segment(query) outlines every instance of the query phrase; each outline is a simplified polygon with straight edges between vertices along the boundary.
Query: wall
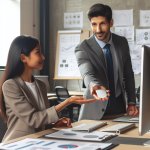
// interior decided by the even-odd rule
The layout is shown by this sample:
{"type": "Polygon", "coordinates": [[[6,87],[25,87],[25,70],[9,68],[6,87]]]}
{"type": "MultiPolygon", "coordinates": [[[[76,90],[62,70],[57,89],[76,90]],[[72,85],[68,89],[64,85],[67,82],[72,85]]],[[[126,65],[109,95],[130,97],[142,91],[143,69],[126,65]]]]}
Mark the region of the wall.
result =
{"type": "Polygon", "coordinates": [[[1,77],[3,72],[4,71],[0,70],[0,79],[1,77]]]}
{"type": "MultiPolygon", "coordinates": [[[[139,11],[137,10],[144,9],[149,9],[150,5],[149,0],[98,0],[49,0],[50,15],[50,37],[49,41],[50,45],[50,85],[52,90],[54,90],[54,86],[57,85],[61,85],[65,86],[70,90],[78,90],[78,91],[82,90],[82,84],[81,80],[71,80],[65,81],[67,80],[61,81],[53,81],[54,73],[55,60],[56,44],[56,39],[57,31],[59,30],[63,30],[63,13],[66,12],[70,12],[83,11],[84,17],[83,16],[84,20],[83,19],[84,25],[83,29],[88,29],[90,30],[89,22],[87,18],[86,13],[88,11],[89,7],[95,3],[102,3],[110,5],[113,9],[133,9],[134,11],[134,22],[135,28],[138,28],[139,22],[139,11]]],[[[21,0],[21,34],[27,34],[32,35],[38,38],[39,38],[39,0],[21,0]]],[[[140,75],[136,75],[135,78],[137,87],[140,83],[140,75]]],[[[0,70],[0,78],[1,76],[2,70],[1,72],[0,70]]]]}
{"type": "MultiPolygon", "coordinates": [[[[89,22],[87,18],[86,13],[91,5],[95,4],[96,3],[101,3],[109,5],[114,9],[118,10],[121,9],[133,9],[133,15],[134,13],[133,19],[135,28],[139,28],[139,10],[149,9],[150,7],[150,5],[149,0],[103,0],[51,0],[50,3],[50,61],[50,68],[51,76],[50,74],[51,83],[51,87],[55,86],[56,85],[62,85],[67,86],[68,89],[73,90],[82,90],[81,86],[82,84],[80,80],[59,81],[55,81],[53,82],[54,71],[55,59],[56,43],[56,39],[57,31],[59,30],[63,30],[63,13],[66,12],[78,12],[83,11],[84,18],[83,22],[84,22],[83,28],[85,29],[89,29],[90,30],[89,22]]],[[[138,87],[140,83],[140,75],[135,75],[136,87],[138,87]]]]}
{"type": "MultiPolygon", "coordinates": [[[[21,21],[20,19],[21,24],[20,33],[21,34],[31,35],[36,37],[39,38],[39,0],[20,0],[21,14],[20,13],[21,18],[20,16],[21,21]]],[[[1,76],[3,72],[4,71],[0,70],[0,79],[1,77],[1,76]]],[[[35,73],[38,74],[38,72],[35,73]]]]}
{"type": "Polygon", "coordinates": [[[39,0],[20,0],[21,2],[21,7],[20,5],[21,9],[20,8],[21,12],[21,31],[20,29],[21,34],[31,35],[36,37],[39,38],[39,0]]]}

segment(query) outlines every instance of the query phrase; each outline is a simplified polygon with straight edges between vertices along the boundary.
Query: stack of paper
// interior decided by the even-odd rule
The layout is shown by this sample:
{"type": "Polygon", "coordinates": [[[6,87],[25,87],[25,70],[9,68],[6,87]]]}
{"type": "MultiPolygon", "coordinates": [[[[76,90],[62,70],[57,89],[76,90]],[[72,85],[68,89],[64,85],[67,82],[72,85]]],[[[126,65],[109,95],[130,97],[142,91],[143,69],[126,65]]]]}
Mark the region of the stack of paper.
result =
{"type": "Polygon", "coordinates": [[[9,144],[7,144],[0,146],[0,149],[7,150],[51,150],[57,150],[68,149],[81,150],[85,149],[88,150],[93,150],[102,149],[100,150],[112,149],[115,145],[111,143],[92,143],[72,141],[62,141],[52,140],[36,139],[29,138],[16,142],[9,144]]]}
{"type": "Polygon", "coordinates": [[[88,124],[81,124],[72,128],[72,131],[80,131],[91,132],[106,125],[107,125],[107,122],[103,122],[99,121],[100,122],[96,122],[88,124]]]}
{"type": "Polygon", "coordinates": [[[62,139],[74,140],[85,141],[97,141],[102,142],[100,141],[105,141],[114,137],[117,136],[115,133],[110,133],[97,131],[89,132],[91,133],[85,132],[79,132],[73,131],[70,129],[64,129],[60,130],[56,132],[46,135],[44,136],[47,138],[62,139]]]}

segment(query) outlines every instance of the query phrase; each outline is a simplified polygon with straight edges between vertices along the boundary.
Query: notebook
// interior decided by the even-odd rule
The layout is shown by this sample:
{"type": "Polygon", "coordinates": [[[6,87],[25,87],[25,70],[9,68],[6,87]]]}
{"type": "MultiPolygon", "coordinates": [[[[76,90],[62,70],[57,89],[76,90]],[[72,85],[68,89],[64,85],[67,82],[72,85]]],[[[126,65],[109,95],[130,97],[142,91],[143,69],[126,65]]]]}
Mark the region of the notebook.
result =
{"type": "Polygon", "coordinates": [[[139,117],[126,116],[122,116],[122,117],[117,118],[112,121],[117,122],[124,122],[137,123],[139,122],[139,117]]]}
{"type": "Polygon", "coordinates": [[[56,139],[60,139],[73,140],[83,141],[87,141],[94,142],[92,141],[98,142],[105,141],[117,136],[117,134],[115,133],[111,133],[98,131],[94,131],[89,133],[90,132],[79,132],[73,131],[70,129],[62,129],[60,130],[50,134],[45,135],[44,138],[56,139]]]}
{"type": "Polygon", "coordinates": [[[135,126],[136,128],[135,123],[118,123],[120,124],[113,125],[102,130],[100,131],[106,132],[110,132],[119,134],[129,130],[130,129],[134,128],[135,126]]]}
{"type": "Polygon", "coordinates": [[[99,121],[101,122],[96,122],[88,124],[86,124],[84,123],[79,125],[72,128],[72,131],[80,131],[87,132],[91,132],[106,125],[107,125],[107,122],[103,122],[99,121]]]}

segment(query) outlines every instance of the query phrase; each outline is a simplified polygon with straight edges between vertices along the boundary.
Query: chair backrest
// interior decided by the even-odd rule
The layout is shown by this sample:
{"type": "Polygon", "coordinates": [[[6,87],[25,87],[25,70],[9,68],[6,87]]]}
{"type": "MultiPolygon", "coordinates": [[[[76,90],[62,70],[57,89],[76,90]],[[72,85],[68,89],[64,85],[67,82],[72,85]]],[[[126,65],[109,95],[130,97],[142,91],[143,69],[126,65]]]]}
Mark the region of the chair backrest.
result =
{"type": "Polygon", "coordinates": [[[58,99],[58,101],[62,101],[61,102],[70,97],[68,90],[64,87],[62,86],[56,86],[55,89],[56,95],[58,99]]]}
{"type": "Polygon", "coordinates": [[[0,116],[0,141],[1,143],[7,129],[7,126],[5,122],[4,124],[4,122],[0,116]]]}

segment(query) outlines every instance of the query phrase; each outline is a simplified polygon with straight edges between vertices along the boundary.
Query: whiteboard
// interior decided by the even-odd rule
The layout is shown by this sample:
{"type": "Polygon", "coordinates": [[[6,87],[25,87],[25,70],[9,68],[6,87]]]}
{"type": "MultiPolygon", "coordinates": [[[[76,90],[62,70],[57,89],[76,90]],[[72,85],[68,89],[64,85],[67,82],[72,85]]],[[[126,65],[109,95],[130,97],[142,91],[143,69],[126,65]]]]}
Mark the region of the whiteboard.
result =
{"type": "MultiPolygon", "coordinates": [[[[74,51],[76,46],[80,43],[82,31],[80,30],[68,30],[66,31],[58,31],[57,39],[57,43],[55,67],[55,74],[54,79],[81,79],[81,77],[79,69],[77,64],[76,57],[74,51]]],[[[89,34],[90,33],[86,34],[89,35],[89,34]]]]}

